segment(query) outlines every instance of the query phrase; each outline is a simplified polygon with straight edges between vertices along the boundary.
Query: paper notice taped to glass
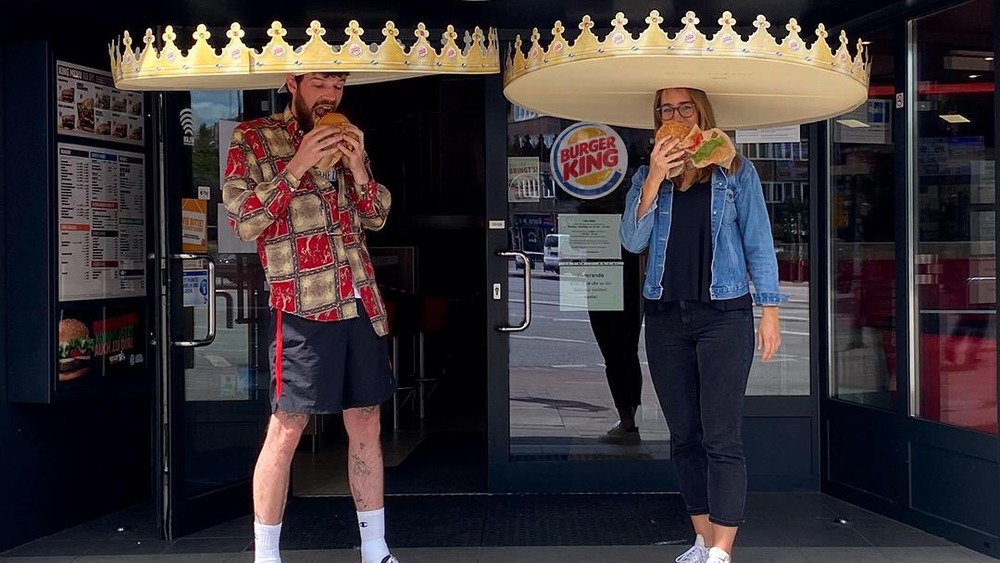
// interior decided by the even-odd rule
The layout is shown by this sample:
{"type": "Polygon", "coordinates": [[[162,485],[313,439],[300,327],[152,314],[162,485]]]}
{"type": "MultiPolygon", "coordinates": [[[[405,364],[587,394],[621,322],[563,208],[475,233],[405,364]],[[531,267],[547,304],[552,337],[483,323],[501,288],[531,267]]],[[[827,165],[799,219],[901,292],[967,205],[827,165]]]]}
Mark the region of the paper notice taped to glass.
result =
{"type": "Polygon", "coordinates": [[[624,307],[623,290],[623,262],[591,262],[590,263],[564,264],[560,266],[559,279],[559,311],[622,311],[624,307]]]}

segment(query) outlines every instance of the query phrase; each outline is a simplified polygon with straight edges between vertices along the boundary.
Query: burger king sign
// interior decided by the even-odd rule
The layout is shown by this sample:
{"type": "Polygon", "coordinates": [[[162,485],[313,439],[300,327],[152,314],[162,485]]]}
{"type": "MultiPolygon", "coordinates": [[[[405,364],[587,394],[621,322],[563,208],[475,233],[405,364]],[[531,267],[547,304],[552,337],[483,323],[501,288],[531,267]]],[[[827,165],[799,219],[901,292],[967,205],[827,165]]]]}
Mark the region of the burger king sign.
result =
{"type": "Polygon", "coordinates": [[[561,188],[574,197],[582,199],[595,199],[603,197],[614,191],[623,180],[628,167],[628,158],[627,151],[621,138],[615,131],[606,125],[590,123],[575,123],[561,132],[552,146],[550,160],[554,180],[561,188]]]}

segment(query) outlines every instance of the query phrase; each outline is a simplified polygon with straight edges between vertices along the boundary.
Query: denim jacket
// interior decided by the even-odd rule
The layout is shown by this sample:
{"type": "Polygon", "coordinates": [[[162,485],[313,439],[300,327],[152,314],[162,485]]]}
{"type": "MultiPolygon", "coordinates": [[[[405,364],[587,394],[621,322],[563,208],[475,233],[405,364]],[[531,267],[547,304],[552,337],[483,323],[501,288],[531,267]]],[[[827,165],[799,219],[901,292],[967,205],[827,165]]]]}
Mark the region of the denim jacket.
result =
{"type": "MultiPolygon", "coordinates": [[[[750,161],[738,156],[741,160],[740,170],[733,176],[718,168],[712,174],[711,232],[712,254],[710,297],[714,300],[733,299],[749,293],[751,278],[754,286],[753,300],[759,306],[777,305],[787,300],[787,295],[780,293],[777,264],[770,222],[758,174],[750,161]]],[[[633,177],[620,229],[622,247],[636,254],[652,246],[648,261],[643,293],[647,299],[658,300],[662,297],[662,281],[670,227],[673,184],[672,180],[664,180],[654,203],[644,216],[637,217],[643,183],[648,175],[648,166],[641,166],[633,177]]]]}

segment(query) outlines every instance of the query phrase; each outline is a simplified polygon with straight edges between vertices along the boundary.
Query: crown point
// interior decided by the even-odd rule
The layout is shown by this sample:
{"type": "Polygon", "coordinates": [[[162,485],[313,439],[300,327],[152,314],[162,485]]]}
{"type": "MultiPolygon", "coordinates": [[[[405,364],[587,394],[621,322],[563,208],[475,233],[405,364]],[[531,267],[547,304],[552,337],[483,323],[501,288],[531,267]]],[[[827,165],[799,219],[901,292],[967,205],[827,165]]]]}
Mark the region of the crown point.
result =
{"type": "Polygon", "coordinates": [[[589,30],[594,27],[594,23],[589,15],[585,15],[581,22],[578,26],[581,31],[585,30],[589,30]]]}
{"type": "Polygon", "coordinates": [[[560,36],[564,33],[565,29],[563,23],[559,20],[557,20],[554,25],[551,31],[554,37],[556,36],[560,36]]]}
{"type": "Polygon", "coordinates": [[[753,23],[754,27],[759,30],[767,30],[771,25],[763,14],[758,15],[753,23]]]}
{"type": "Polygon", "coordinates": [[[353,36],[359,36],[363,35],[364,31],[357,20],[350,20],[348,27],[344,30],[346,35],[353,36]]]}
{"type": "Polygon", "coordinates": [[[419,22],[417,28],[414,32],[414,35],[420,39],[425,39],[429,37],[429,33],[426,28],[426,26],[423,22],[419,22]]]}
{"type": "Polygon", "coordinates": [[[229,31],[227,31],[227,36],[231,39],[241,39],[245,35],[245,31],[241,29],[240,24],[236,22],[231,24],[229,31]]]}
{"type": "Polygon", "coordinates": [[[165,42],[170,43],[174,42],[176,38],[176,34],[173,29],[173,25],[166,25],[165,31],[162,35],[162,38],[165,42]]]}
{"type": "Polygon", "coordinates": [[[628,20],[623,12],[617,12],[615,17],[612,22],[612,25],[616,27],[623,27],[628,24],[628,20]]]}
{"type": "Polygon", "coordinates": [[[318,20],[312,20],[306,32],[310,37],[321,37],[326,34],[326,30],[318,20]]]}
{"type": "Polygon", "coordinates": [[[696,25],[701,22],[694,11],[687,11],[685,17],[681,19],[683,24],[690,26],[696,25]]]}
{"type": "Polygon", "coordinates": [[[785,26],[786,30],[790,33],[799,33],[801,30],[801,26],[798,25],[797,19],[793,17],[789,19],[789,23],[785,26]]]}
{"type": "Polygon", "coordinates": [[[196,29],[195,34],[194,32],[193,37],[197,40],[206,40],[210,38],[211,34],[207,29],[206,24],[199,24],[196,29]]]}
{"type": "Polygon", "coordinates": [[[718,21],[718,25],[726,27],[731,27],[735,25],[737,21],[733,17],[731,12],[727,10],[723,12],[722,17],[718,21]]]}

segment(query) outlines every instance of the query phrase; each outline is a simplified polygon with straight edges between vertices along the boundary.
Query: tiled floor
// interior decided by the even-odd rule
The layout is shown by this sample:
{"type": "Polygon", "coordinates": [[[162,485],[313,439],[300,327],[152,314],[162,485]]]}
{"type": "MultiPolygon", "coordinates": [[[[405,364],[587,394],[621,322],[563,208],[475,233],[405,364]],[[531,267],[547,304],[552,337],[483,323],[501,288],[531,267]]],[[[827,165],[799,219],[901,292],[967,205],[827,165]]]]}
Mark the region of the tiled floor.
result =
{"type": "MultiPolygon", "coordinates": [[[[450,497],[390,497],[389,540],[403,563],[525,563],[560,562],[591,563],[646,561],[667,563],[683,551],[690,538],[675,495],[616,495],[498,496],[477,495],[450,497]]],[[[824,495],[809,493],[751,494],[748,504],[746,525],[740,531],[735,563],[988,563],[996,560],[824,495]],[[836,523],[838,516],[849,519],[847,524],[836,523]]],[[[249,517],[238,519],[173,542],[157,540],[148,510],[135,509],[74,528],[0,555],[1,563],[170,561],[181,563],[216,562],[251,562],[249,517]]],[[[337,499],[298,499],[291,504],[282,543],[286,550],[282,555],[284,563],[357,563],[356,531],[348,503],[337,499]]]]}

